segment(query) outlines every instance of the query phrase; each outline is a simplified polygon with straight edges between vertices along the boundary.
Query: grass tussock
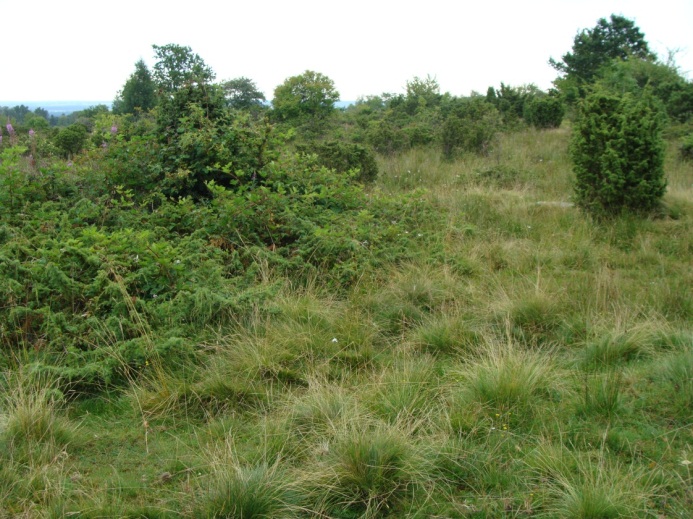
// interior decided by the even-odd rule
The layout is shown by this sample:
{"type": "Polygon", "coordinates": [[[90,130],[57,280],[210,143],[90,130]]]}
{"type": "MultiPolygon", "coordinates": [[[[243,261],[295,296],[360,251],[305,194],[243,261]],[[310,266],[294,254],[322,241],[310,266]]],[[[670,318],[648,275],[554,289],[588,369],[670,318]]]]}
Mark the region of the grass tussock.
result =
{"type": "Polygon", "coordinates": [[[469,428],[474,426],[474,421],[485,417],[486,421],[498,422],[499,429],[506,430],[512,426],[531,427],[532,421],[545,402],[555,398],[564,390],[561,369],[552,362],[547,354],[523,349],[513,342],[506,343],[490,342],[476,356],[471,356],[459,367],[454,371],[455,385],[451,388],[450,398],[451,414],[453,427],[469,428]]]}
{"type": "Polygon", "coordinates": [[[428,468],[423,446],[417,445],[400,430],[387,426],[372,426],[361,429],[350,426],[342,430],[320,463],[316,477],[318,484],[314,491],[319,495],[318,502],[322,504],[326,513],[342,510],[359,516],[382,517],[400,509],[406,497],[416,492],[425,479],[428,468]]]}

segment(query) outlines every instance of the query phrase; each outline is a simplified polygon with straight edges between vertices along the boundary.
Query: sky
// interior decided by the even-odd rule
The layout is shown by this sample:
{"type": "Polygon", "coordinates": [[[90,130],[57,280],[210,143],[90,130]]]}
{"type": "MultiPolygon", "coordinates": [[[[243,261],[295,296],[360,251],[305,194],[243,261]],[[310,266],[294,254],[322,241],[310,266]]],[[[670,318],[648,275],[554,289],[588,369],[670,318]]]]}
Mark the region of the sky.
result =
{"type": "Polygon", "coordinates": [[[270,100],[276,87],[286,79],[311,69],[331,77],[343,101],[353,101],[361,96],[404,92],[408,80],[429,75],[437,80],[443,92],[467,96],[473,91],[485,93],[489,86],[534,84],[546,91],[558,74],[547,64],[550,57],[559,60],[571,47],[578,31],[595,26],[599,18],[619,14],[633,20],[645,35],[651,49],[665,61],[669,50],[678,50],[675,60],[684,75],[693,80],[693,0],[475,0],[408,0],[260,0],[256,2],[233,0],[119,0],[115,3],[90,0],[0,0],[0,105],[15,102],[84,100],[112,101],[141,59],[152,69],[154,61],[152,45],[178,44],[191,47],[216,73],[218,81],[248,76],[270,100]]]}

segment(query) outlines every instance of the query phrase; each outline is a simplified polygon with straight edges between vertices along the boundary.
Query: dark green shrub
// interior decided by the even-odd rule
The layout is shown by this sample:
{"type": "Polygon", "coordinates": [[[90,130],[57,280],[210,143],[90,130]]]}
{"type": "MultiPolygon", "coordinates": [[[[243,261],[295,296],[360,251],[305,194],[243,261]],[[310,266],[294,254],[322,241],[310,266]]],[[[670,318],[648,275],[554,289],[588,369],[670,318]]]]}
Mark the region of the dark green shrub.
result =
{"type": "Polygon", "coordinates": [[[230,112],[226,107],[222,90],[210,86],[192,86],[178,89],[169,99],[161,100],[157,109],[157,126],[156,135],[159,142],[159,156],[155,166],[161,180],[161,189],[166,195],[175,197],[190,196],[196,199],[208,198],[211,194],[205,183],[212,181],[224,187],[237,186],[258,181],[258,174],[264,165],[275,157],[272,153],[272,126],[265,120],[256,120],[248,114],[230,112]]]}
{"type": "Polygon", "coordinates": [[[88,135],[87,129],[84,125],[76,123],[60,130],[54,138],[54,144],[65,158],[68,158],[80,152],[86,144],[88,135]]]}
{"type": "Polygon", "coordinates": [[[693,160],[693,135],[690,135],[684,138],[683,138],[679,149],[679,153],[682,160],[693,160]]]}
{"type": "Polygon", "coordinates": [[[483,98],[479,97],[470,99],[460,100],[453,108],[443,124],[442,133],[443,153],[447,159],[453,158],[458,152],[471,152],[481,154],[487,154],[494,138],[500,127],[501,120],[497,109],[483,98]]]}
{"type": "Polygon", "coordinates": [[[565,112],[565,108],[561,100],[556,97],[550,96],[534,96],[524,105],[524,117],[526,122],[539,129],[557,128],[561,125],[565,112]]]}
{"type": "Polygon", "coordinates": [[[575,198],[577,205],[595,216],[612,216],[624,212],[649,213],[658,208],[666,187],[663,165],[664,155],[664,144],[661,132],[662,118],[649,95],[636,98],[628,94],[622,96],[596,91],[585,98],[581,105],[579,115],[574,127],[570,151],[575,173],[575,198]]]}
{"type": "Polygon", "coordinates": [[[399,128],[386,120],[375,120],[369,122],[366,131],[366,141],[378,152],[387,155],[409,148],[411,145],[408,135],[399,128]]]}
{"type": "Polygon", "coordinates": [[[330,169],[340,172],[358,171],[357,179],[363,182],[367,182],[375,180],[378,173],[378,169],[374,154],[370,149],[358,144],[346,143],[335,141],[325,142],[299,146],[298,151],[305,153],[312,153],[318,156],[318,163],[330,169]]]}

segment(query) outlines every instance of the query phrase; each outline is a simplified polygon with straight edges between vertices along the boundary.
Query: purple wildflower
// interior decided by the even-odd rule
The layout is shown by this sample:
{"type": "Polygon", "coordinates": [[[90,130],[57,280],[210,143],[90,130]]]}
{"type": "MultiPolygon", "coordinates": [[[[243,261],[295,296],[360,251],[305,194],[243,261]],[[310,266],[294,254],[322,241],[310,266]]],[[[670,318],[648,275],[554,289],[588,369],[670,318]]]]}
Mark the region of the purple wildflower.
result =
{"type": "Polygon", "coordinates": [[[67,167],[70,167],[70,169],[73,165],[73,163],[70,159],[67,163],[67,167]]]}
{"type": "Polygon", "coordinates": [[[106,149],[108,146],[106,142],[104,141],[103,140],[101,147],[104,149],[106,149]]]}
{"type": "Polygon", "coordinates": [[[14,135],[14,129],[11,123],[7,123],[6,127],[8,132],[11,136],[14,135]]]}
{"type": "Polygon", "coordinates": [[[114,135],[117,133],[118,129],[116,125],[114,124],[113,124],[110,131],[111,131],[111,134],[114,135]]]}
{"type": "Polygon", "coordinates": [[[35,131],[32,129],[30,129],[28,133],[31,138],[33,138],[35,135],[35,131]]]}

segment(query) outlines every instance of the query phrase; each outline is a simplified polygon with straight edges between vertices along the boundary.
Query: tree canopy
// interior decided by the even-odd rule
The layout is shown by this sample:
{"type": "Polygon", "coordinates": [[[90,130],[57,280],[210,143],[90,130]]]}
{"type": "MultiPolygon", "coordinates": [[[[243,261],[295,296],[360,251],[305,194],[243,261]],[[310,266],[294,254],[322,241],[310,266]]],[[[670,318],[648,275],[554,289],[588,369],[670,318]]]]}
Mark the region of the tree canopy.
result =
{"type": "Polygon", "coordinates": [[[194,84],[204,84],[212,82],[216,76],[213,71],[198,54],[192,52],[191,47],[174,44],[168,44],[163,46],[153,45],[157,61],[154,67],[153,77],[159,89],[165,92],[174,92],[184,87],[194,84]]]}
{"type": "Polygon", "coordinates": [[[221,83],[228,105],[232,108],[237,109],[248,109],[260,106],[266,99],[264,95],[257,87],[251,79],[244,77],[239,77],[221,83]]]}
{"type": "Polygon", "coordinates": [[[644,35],[633,21],[621,16],[612,14],[609,20],[603,18],[599,19],[595,27],[583,30],[575,36],[572,51],[565,54],[560,62],[551,58],[549,62],[556,70],[564,75],[562,80],[578,88],[581,94],[584,85],[593,81],[603,67],[608,65],[615,59],[627,60],[633,57],[653,61],[657,58],[650,50],[644,35]]]}
{"type": "Polygon", "coordinates": [[[156,105],[156,98],[155,85],[150,72],[143,60],[139,60],[135,65],[135,71],[126,82],[123,88],[116,97],[113,104],[113,112],[119,114],[135,114],[138,110],[146,112],[156,105]]]}
{"type": "Polygon", "coordinates": [[[303,74],[290,77],[274,90],[273,108],[279,119],[284,120],[302,118],[308,118],[316,120],[324,119],[333,112],[335,103],[339,100],[339,93],[335,88],[333,81],[329,77],[317,72],[307,70],[303,74]]]}

